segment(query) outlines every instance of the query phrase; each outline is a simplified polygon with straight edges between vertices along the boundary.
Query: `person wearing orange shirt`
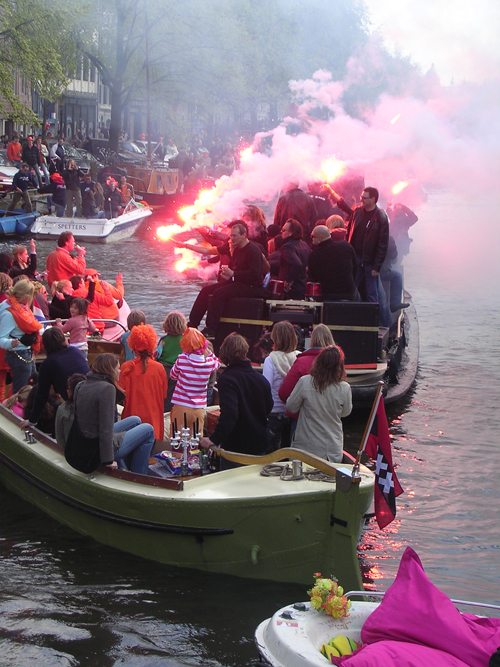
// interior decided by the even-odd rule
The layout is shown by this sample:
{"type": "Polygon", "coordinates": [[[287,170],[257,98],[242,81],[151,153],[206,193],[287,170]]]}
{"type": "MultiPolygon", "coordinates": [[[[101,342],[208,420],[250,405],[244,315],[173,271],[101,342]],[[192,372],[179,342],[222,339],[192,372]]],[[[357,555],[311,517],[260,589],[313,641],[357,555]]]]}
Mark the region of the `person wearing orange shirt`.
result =
{"type": "Polygon", "coordinates": [[[116,286],[98,278],[101,274],[94,269],[89,268],[85,272],[85,277],[92,277],[96,285],[95,292],[97,297],[98,294],[109,296],[110,294],[113,300],[111,304],[99,303],[102,318],[104,319],[119,320],[119,307],[115,301],[120,302],[124,296],[123,278],[121,273],[117,274],[116,279],[116,286]]]}
{"type": "Polygon", "coordinates": [[[69,280],[73,275],[81,274],[85,271],[86,263],[85,257],[86,251],[84,247],[76,246],[73,234],[70,230],[61,233],[58,239],[58,246],[55,251],[49,254],[46,260],[47,276],[47,280],[50,285],[61,280],[69,280]],[[77,258],[73,257],[70,253],[76,249],[77,253],[77,258]]]}
{"type": "Polygon", "coordinates": [[[138,416],[143,423],[147,423],[153,426],[156,440],[164,440],[164,401],[167,395],[168,387],[168,380],[163,366],[152,358],[157,347],[157,334],[151,325],[141,324],[133,327],[128,340],[129,347],[136,353],[137,357],[121,365],[119,382],[126,394],[124,409],[121,417],[138,416]]]}
{"type": "Polygon", "coordinates": [[[126,176],[121,176],[120,179],[119,190],[122,196],[123,204],[128,204],[131,199],[134,199],[135,195],[133,186],[127,182],[126,176]]]}
{"type": "Polygon", "coordinates": [[[15,163],[15,165],[20,167],[22,162],[22,146],[17,135],[15,135],[12,140],[7,147],[7,155],[8,159],[15,163]]]}

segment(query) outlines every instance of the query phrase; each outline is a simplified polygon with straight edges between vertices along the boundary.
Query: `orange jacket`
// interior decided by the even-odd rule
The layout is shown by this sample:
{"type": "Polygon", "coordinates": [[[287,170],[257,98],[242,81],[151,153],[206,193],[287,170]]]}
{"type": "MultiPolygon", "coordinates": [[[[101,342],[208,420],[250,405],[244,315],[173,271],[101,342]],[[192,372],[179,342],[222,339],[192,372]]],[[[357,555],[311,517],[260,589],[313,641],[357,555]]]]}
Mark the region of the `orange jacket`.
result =
{"type": "Polygon", "coordinates": [[[68,251],[58,247],[56,250],[49,254],[46,260],[46,266],[48,274],[47,279],[50,286],[55,282],[62,280],[68,280],[73,276],[84,273],[86,265],[85,257],[72,257],[68,251]]]}
{"type": "Polygon", "coordinates": [[[141,421],[153,425],[156,440],[163,440],[164,434],[164,400],[167,396],[168,384],[167,375],[162,364],[151,359],[148,362],[146,373],[143,373],[142,360],[137,358],[121,365],[119,384],[125,390],[126,396],[122,418],[134,415],[140,417],[141,421]]]}
{"type": "Polygon", "coordinates": [[[12,140],[7,146],[7,156],[9,160],[18,161],[22,161],[22,147],[20,142],[15,144],[12,140]]]}

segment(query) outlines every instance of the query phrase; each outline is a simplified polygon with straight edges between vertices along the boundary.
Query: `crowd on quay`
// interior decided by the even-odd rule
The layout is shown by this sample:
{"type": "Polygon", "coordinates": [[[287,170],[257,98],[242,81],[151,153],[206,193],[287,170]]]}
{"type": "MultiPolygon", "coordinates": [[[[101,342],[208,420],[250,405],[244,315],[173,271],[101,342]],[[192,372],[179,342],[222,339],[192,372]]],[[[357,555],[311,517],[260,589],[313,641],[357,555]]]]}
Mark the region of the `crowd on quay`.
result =
{"type": "MultiPolygon", "coordinates": [[[[11,141],[7,143],[7,157],[20,169],[13,177],[13,195],[7,210],[7,215],[12,214],[18,202],[22,199],[26,214],[33,211],[29,190],[36,187],[38,193],[47,195],[47,208],[50,215],[53,211],[57,217],[72,217],[92,219],[105,218],[111,219],[121,215],[134,196],[134,189],[125,176],[119,176],[119,182],[112,177],[107,178],[104,184],[94,181],[90,172],[84,173],[71,158],[67,158],[64,147],[64,140],[61,136],[50,148],[48,142],[40,137],[28,136],[23,146],[18,135],[15,133],[11,141]]],[[[86,142],[92,142],[89,137],[86,142]]]]}

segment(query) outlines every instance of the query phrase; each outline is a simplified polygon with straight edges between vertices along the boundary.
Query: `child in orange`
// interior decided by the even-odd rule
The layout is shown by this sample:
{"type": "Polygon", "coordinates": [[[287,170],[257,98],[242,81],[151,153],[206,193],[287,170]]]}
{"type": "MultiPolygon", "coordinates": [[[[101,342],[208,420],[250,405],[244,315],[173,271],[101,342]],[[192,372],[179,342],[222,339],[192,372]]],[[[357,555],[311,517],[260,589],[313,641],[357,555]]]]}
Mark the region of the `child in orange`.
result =
{"type": "Polygon", "coordinates": [[[119,383],[126,393],[125,405],[121,417],[138,416],[143,423],[147,423],[153,426],[156,440],[164,440],[164,416],[163,409],[168,387],[168,383],[165,371],[162,365],[152,358],[157,347],[157,336],[153,326],[141,324],[133,327],[128,340],[128,346],[137,354],[136,358],[126,362],[121,367],[119,383]]]}

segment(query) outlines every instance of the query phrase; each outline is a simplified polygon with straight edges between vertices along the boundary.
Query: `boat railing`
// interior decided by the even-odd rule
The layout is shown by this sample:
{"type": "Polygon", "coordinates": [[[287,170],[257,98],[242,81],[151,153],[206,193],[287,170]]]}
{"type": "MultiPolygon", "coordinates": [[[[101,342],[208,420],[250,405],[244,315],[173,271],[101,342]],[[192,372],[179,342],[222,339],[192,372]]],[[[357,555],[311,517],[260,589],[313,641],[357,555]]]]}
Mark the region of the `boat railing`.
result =
{"type": "MultiPolygon", "coordinates": [[[[488,603],[482,603],[474,601],[469,601],[449,598],[453,604],[458,604],[467,606],[476,607],[495,610],[500,611],[500,605],[496,605],[488,603]]],[[[350,591],[343,594],[349,599],[358,596],[366,598],[376,598],[383,599],[385,595],[385,592],[367,591],[350,591]]]]}
{"type": "MultiPolygon", "coordinates": [[[[99,322],[103,323],[107,323],[120,326],[125,333],[127,331],[127,327],[119,321],[111,319],[93,318],[90,320],[94,323],[99,322]]],[[[47,325],[54,325],[57,320],[53,319],[51,320],[41,320],[41,324],[43,324],[45,328],[47,325]]],[[[61,319],[61,322],[64,323],[68,321],[68,319],[61,319]]]]}

